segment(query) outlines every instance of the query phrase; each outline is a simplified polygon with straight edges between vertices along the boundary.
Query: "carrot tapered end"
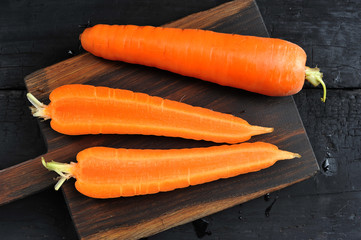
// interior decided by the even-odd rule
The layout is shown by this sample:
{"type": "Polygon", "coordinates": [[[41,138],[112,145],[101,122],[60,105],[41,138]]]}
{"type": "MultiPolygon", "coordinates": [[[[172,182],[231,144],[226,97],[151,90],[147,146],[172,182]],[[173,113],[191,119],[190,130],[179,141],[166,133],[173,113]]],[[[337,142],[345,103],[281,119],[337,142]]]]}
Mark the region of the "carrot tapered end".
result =
{"type": "Polygon", "coordinates": [[[254,126],[252,126],[252,131],[253,135],[257,135],[271,133],[274,131],[274,128],[270,127],[254,126]]]}
{"type": "Polygon", "coordinates": [[[289,160],[297,158],[301,158],[301,155],[297,153],[287,151],[283,150],[280,150],[281,152],[279,156],[281,156],[280,159],[281,160],[289,160]]]}

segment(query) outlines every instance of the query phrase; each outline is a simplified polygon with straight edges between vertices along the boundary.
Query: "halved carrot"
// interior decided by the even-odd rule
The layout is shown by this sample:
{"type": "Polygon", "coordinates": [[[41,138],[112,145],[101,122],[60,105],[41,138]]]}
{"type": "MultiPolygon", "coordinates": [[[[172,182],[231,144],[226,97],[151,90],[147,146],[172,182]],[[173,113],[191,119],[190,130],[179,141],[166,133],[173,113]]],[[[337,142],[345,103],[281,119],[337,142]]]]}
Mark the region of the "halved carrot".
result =
{"type": "Polygon", "coordinates": [[[272,132],[273,128],[254,126],[242,119],[229,114],[222,113],[199,107],[192,106],[187,104],[141,93],[136,93],[128,90],[116,89],[104,87],[96,87],[88,85],[74,84],[62,86],[52,91],[50,95],[50,104],[46,106],[38,101],[29,93],[28,98],[36,108],[33,108],[33,115],[39,117],[46,119],[51,119],[51,127],[55,130],[61,133],[70,135],[93,134],[131,134],[154,135],[184,138],[217,142],[234,143],[242,142],[251,138],[251,136],[272,132]]]}
{"type": "Polygon", "coordinates": [[[193,77],[223,85],[234,87],[270,96],[286,96],[295,94],[301,90],[306,79],[315,86],[321,84],[324,89],[323,102],[326,98],[326,87],[322,79],[322,75],[318,68],[310,68],[305,66],[307,57],[305,51],[297,45],[287,41],[279,39],[219,33],[211,31],[196,29],[185,29],[127,25],[111,25],[99,24],[84,30],[80,37],[81,43],[84,49],[95,55],[106,59],[115,60],[155,67],[187,76],[193,77]]]}
{"type": "Polygon", "coordinates": [[[299,154],[281,150],[274,145],[261,142],[224,145],[200,148],[159,150],[155,149],[119,149],[103,147],[94,147],[83,150],[77,154],[77,163],[69,163],[46,162],[42,158],[43,164],[46,168],[57,172],[62,177],[54,188],[58,190],[63,182],[71,177],[76,178],[75,187],[80,193],[93,198],[113,198],[157,193],[209,182],[224,178],[228,178],[270,167],[278,161],[300,157],[299,154]]]}

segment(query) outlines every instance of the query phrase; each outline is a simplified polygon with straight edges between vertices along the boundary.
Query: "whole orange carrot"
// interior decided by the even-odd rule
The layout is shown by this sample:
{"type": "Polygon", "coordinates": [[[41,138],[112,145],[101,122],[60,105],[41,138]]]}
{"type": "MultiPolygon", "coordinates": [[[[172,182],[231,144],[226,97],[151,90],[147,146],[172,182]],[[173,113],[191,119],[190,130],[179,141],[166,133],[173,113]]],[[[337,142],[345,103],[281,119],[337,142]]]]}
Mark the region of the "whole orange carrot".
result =
{"type": "Polygon", "coordinates": [[[116,89],[105,87],[96,87],[88,85],[74,84],[62,86],[52,91],[50,95],[50,104],[46,106],[38,101],[29,92],[28,97],[35,107],[32,115],[46,119],[51,119],[51,127],[55,130],[61,133],[70,135],[93,134],[136,134],[165,136],[217,142],[234,143],[246,141],[255,135],[272,132],[274,128],[263,127],[251,125],[241,118],[228,114],[222,113],[199,107],[192,106],[187,104],[141,93],[136,93],[128,90],[116,89]]]}
{"type": "Polygon", "coordinates": [[[187,76],[193,77],[223,85],[234,87],[270,96],[282,96],[293,95],[301,90],[306,79],[316,86],[321,83],[324,89],[323,102],[326,98],[326,88],[318,68],[310,68],[305,66],[307,57],[305,51],[297,45],[287,41],[279,39],[219,33],[211,31],[196,29],[184,29],[127,25],[109,25],[99,24],[85,30],[80,37],[83,48],[93,54],[106,59],[115,60],[155,67],[187,76]]]}
{"type": "Polygon", "coordinates": [[[93,198],[110,198],[149,194],[173,190],[217,180],[217,179],[233,177],[242,174],[258,171],[271,166],[280,160],[290,159],[301,156],[295,153],[280,150],[274,145],[262,142],[246,143],[216,146],[202,148],[158,150],[150,149],[120,149],[101,147],[88,148],[78,153],[76,163],[69,164],[43,161],[45,167],[60,174],[61,178],[55,187],[57,190],[65,180],[71,177],[76,178],[75,187],[80,193],[93,198]]]}

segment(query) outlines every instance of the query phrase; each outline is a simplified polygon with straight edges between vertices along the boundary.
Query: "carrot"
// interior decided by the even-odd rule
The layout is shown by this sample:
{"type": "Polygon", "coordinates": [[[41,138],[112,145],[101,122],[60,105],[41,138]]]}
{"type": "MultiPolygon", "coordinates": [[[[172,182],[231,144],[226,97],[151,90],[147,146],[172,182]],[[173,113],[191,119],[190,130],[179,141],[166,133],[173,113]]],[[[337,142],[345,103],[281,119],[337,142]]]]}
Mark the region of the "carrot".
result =
{"type": "Polygon", "coordinates": [[[246,141],[254,135],[272,132],[274,128],[263,127],[251,125],[246,121],[230,114],[221,113],[204,108],[192,106],[187,104],[141,93],[136,93],[128,90],[116,89],[105,87],[96,87],[88,85],[74,84],[62,86],[52,91],[50,98],[51,101],[49,105],[45,105],[36,100],[29,92],[28,97],[35,107],[32,115],[46,119],[51,119],[51,127],[55,130],[61,133],[70,135],[93,134],[134,134],[153,135],[173,137],[179,137],[191,139],[218,142],[234,143],[246,141]]]}
{"type": "Polygon", "coordinates": [[[298,93],[302,88],[306,79],[315,86],[322,84],[324,91],[322,101],[326,100],[326,87],[322,79],[322,74],[318,68],[310,68],[305,66],[307,57],[305,51],[296,44],[280,39],[220,33],[206,30],[169,28],[146,26],[122,25],[109,25],[99,24],[84,30],[80,37],[82,47],[87,51],[97,56],[107,59],[116,60],[158,68],[187,76],[193,77],[223,85],[242,89],[253,92],[270,96],[286,96],[298,93]]]}
{"type": "Polygon", "coordinates": [[[98,147],[87,148],[76,155],[77,163],[71,162],[70,164],[54,162],[46,162],[42,159],[43,165],[49,170],[56,171],[61,177],[55,187],[57,191],[63,182],[71,177],[76,178],[75,187],[80,193],[93,198],[113,198],[157,193],[209,182],[224,178],[228,178],[270,167],[278,161],[300,157],[299,154],[281,150],[274,145],[262,142],[225,145],[199,148],[157,150],[159,149],[133,149],[98,147]]]}

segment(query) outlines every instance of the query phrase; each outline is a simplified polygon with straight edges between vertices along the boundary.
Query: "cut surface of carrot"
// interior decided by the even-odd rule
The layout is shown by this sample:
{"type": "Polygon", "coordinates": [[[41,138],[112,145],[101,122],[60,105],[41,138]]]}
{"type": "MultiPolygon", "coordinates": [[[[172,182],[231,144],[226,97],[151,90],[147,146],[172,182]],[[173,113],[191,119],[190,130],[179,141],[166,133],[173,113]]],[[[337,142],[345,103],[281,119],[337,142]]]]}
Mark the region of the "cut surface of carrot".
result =
{"type": "MultiPolygon", "coordinates": [[[[270,96],[288,96],[298,93],[302,88],[306,79],[310,81],[315,85],[322,83],[326,95],[326,88],[321,78],[317,78],[316,83],[312,80],[316,79],[309,76],[310,69],[305,66],[307,57],[305,52],[299,45],[280,39],[221,33],[207,30],[170,28],[147,26],[99,24],[84,30],[80,37],[83,48],[96,56],[108,59],[154,67],[187,76],[193,77],[223,85],[242,89],[270,96]]],[[[316,67],[312,72],[319,71],[316,67]]]]}
{"type": "Polygon", "coordinates": [[[141,93],[136,93],[128,90],[116,89],[105,87],[96,87],[88,85],[74,84],[62,86],[52,91],[50,95],[50,105],[45,105],[36,100],[30,93],[28,97],[35,107],[32,115],[46,119],[51,119],[51,127],[55,130],[61,133],[71,135],[94,134],[137,134],[187,138],[188,139],[212,141],[214,142],[235,143],[246,141],[255,135],[263,134],[272,132],[274,128],[251,125],[246,121],[235,116],[210,110],[205,108],[192,106],[187,104],[141,93]]]}
{"type": "Polygon", "coordinates": [[[178,149],[132,149],[100,147],[92,147],[79,152],[77,156],[77,162],[68,164],[43,161],[44,166],[50,170],[55,171],[61,175],[57,188],[67,179],[71,177],[76,178],[75,187],[80,193],[93,198],[114,198],[157,193],[209,182],[224,178],[228,178],[251,172],[255,172],[270,167],[280,160],[299,158],[299,154],[278,149],[275,145],[262,142],[224,145],[200,148],[178,149]]]}

